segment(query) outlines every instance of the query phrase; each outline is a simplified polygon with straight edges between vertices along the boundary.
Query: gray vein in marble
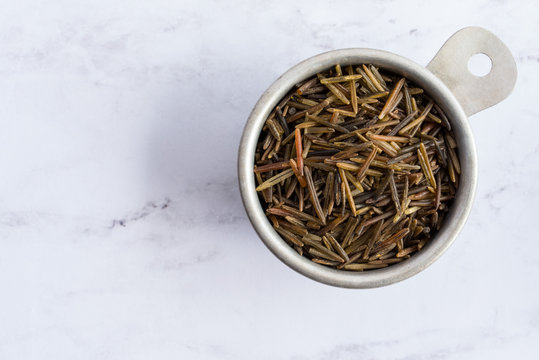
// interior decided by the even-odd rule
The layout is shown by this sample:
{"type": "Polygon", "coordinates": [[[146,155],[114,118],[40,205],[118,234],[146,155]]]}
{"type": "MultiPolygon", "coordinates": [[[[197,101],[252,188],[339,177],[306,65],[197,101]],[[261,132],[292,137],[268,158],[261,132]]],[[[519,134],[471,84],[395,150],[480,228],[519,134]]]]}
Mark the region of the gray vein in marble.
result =
{"type": "Polygon", "coordinates": [[[539,55],[537,54],[520,54],[516,58],[518,62],[523,63],[531,62],[531,63],[535,62],[539,62],[539,55]]]}
{"type": "Polygon", "coordinates": [[[126,227],[128,224],[145,218],[153,213],[167,209],[172,200],[166,198],[159,202],[150,202],[141,209],[129,215],[122,218],[117,219],[113,219],[109,229],[112,229],[118,226],[126,227]]]}
{"type": "Polygon", "coordinates": [[[434,329],[418,332],[412,335],[405,334],[397,340],[375,341],[367,341],[363,343],[357,343],[341,344],[312,356],[292,356],[290,360],[317,359],[347,360],[358,359],[387,360],[443,360],[465,355],[472,358],[494,343],[500,345],[520,338],[533,336],[537,324],[530,324],[530,328],[522,329],[515,333],[506,334],[493,328],[475,329],[470,336],[461,335],[453,329],[434,329]],[[428,339],[440,337],[446,339],[436,344],[432,343],[428,339]],[[423,343],[421,349],[409,350],[419,343],[423,343]],[[407,349],[406,355],[400,349],[407,349]],[[414,345],[407,345],[407,341],[414,345]]]}
{"type": "Polygon", "coordinates": [[[196,255],[189,260],[172,260],[163,262],[162,261],[160,265],[163,270],[169,271],[173,271],[182,270],[187,267],[195,265],[199,265],[206,262],[213,260],[219,255],[219,252],[214,250],[209,250],[208,252],[201,254],[196,255]]]}

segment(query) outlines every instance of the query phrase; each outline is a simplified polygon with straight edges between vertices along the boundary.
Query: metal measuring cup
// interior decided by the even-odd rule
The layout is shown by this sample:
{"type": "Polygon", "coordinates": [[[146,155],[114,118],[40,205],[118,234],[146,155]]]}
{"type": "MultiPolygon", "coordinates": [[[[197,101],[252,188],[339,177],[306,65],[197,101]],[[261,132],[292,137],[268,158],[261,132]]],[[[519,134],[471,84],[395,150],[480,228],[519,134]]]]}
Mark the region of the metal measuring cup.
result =
{"type": "Polygon", "coordinates": [[[238,157],[238,173],[241,196],[248,216],[255,230],[271,252],[291,268],[312,279],[329,285],[351,288],[368,288],[384,286],[403,280],[422,271],[442,255],[458,236],[470,212],[473,203],[477,181],[477,158],[473,136],[468,121],[468,117],[505,99],[511,92],[516,82],[517,74],[515,61],[507,47],[490,31],[477,27],[466,27],[450,37],[427,66],[423,67],[408,59],[386,51],[369,49],[344,49],[327,52],[310,58],[296,65],[282,75],[263,93],[248,118],[241,140],[238,157]],[[423,249],[405,261],[385,268],[363,272],[353,272],[326,267],[315,263],[300,255],[282,239],[272,227],[264,212],[255,189],[255,180],[253,172],[256,144],[266,118],[276,105],[294,85],[337,64],[344,65],[369,63],[405,77],[420,86],[442,109],[450,120],[458,146],[461,169],[460,184],[453,203],[441,228],[423,249]],[[491,71],[487,75],[479,77],[472,75],[467,68],[469,57],[479,53],[487,55],[492,61],[491,71]]]}

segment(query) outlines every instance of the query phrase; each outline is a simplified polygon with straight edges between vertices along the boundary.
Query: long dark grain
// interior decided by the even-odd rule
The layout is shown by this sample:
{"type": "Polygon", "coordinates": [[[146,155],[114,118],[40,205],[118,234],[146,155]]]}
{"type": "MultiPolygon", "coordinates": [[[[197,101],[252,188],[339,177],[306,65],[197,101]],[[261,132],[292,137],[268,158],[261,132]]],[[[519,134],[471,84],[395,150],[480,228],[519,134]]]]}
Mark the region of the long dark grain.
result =
{"type": "Polygon", "coordinates": [[[308,166],[305,166],[304,172],[307,183],[307,187],[309,194],[310,199],[316,214],[323,224],[327,223],[326,222],[326,217],[324,213],[320,204],[316,189],[315,188],[311,172],[308,166]]]}

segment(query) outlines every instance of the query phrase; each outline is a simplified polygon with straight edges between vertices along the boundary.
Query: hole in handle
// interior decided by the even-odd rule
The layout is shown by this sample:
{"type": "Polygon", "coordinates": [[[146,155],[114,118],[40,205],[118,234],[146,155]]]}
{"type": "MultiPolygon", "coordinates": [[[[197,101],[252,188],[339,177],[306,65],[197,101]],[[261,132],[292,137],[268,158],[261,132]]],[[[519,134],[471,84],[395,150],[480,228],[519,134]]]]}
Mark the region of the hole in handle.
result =
{"type": "Polygon", "coordinates": [[[492,62],[491,58],[487,55],[483,53],[478,53],[471,56],[468,62],[468,70],[474,75],[478,77],[482,77],[488,75],[492,68],[492,62]]]}

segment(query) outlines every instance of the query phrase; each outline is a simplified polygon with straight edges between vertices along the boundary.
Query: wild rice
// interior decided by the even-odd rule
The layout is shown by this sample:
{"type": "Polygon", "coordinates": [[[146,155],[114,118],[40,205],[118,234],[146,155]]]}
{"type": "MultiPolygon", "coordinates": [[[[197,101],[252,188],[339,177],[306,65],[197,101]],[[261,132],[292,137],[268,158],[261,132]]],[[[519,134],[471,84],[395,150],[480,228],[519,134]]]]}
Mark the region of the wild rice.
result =
{"type": "Polygon", "coordinates": [[[262,130],[256,150],[254,172],[262,205],[275,230],[300,256],[304,256],[316,263],[345,271],[368,271],[400,263],[421,250],[441,227],[455,195],[462,169],[455,140],[449,120],[441,108],[431,100],[423,90],[406,79],[387,72],[369,64],[361,64],[342,68],[338,65],[301,82],[285,96],[269,115],[262,130]]]}

